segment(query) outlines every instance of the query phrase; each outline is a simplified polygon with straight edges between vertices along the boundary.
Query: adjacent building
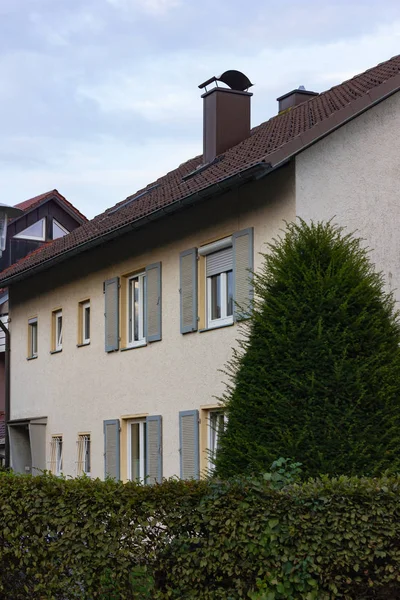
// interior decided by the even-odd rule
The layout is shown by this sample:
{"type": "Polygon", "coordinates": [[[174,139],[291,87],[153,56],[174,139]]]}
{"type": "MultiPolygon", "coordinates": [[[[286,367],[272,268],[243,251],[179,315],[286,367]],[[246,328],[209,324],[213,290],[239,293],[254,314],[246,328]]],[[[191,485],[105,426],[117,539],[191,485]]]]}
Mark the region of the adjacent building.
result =
{"type": "Polygon", "coordinates": [[[226,378],[222,371],[232,354],[251,303],[252,293],[250,271],[259,269],[268,246],[297,215],[306,220],[333,220],[364,237],[377,268],[383,271],[389,289],[400,289],[400,204],[398,193],[400,178],[400,56],[392,59],[321,94],[299,88],[278,98],[277,116],[250,130],[251,81],[238,72],[229,72],[206,83],[203,98],[204,123],[203,152],[78,228],[6,269],[0,276],[0,285],[9,287],[11,306],[11,410],[9,428],[12,467],[25,473],[47,468],[57,473],[158,481],[167,476],[198,477],[210,468],[224,418],[218,398],[223,394],[226,378]]]}
{"type": "MultiPolygon", "coordinates": [[[[0,258],[0,272],[14,264],[32,252],[53,241],[66,235],[87,221],[86,217],[79,211],[64,197],[55,189],[22,202],[14,206],[22,211],[21,215],[10,220],[8,224],[5,248],[0,258]]],[[[4,426],[5,412],[5,356],[6,344],[4,331],[0,330],[0,462],[4,462],[5,444],[4,426]]],[[[7,327],[9,318],[9,296],[7,287],[0,290],[0,319],[7,327]]]]}

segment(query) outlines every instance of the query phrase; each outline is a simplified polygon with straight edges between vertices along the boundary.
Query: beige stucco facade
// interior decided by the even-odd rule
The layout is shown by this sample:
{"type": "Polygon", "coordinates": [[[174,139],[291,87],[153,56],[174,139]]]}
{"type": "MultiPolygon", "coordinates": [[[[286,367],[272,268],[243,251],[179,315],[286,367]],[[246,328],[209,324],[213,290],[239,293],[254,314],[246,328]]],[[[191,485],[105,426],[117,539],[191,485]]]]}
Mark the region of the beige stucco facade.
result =
{"type": "Polygon", "coordinates": [[[378,270],[383,272],[388,288],[395,290],[396,299],[400,300],[400,140],[398,133],[400,128],[400,93],[397,93],[348,123],[296,157],[296,214],[307,220],[326,220],[331,219],[345,227],[347,232],[356,231],[371,251],[371,257],[378,270]]]}
{"type": "MultiPolygon", "coordinates": [[[[63,435],[63,472],[68,475],[76,475],[77,437],[79,432],[90,432],[92,448],[92,476],[104,476],[104,453],[103,420],[121,419],[121,477],[126,478],[125,422],[128,415],[163,415],[163,476],[179,475],[179,411],[197,409],[204,420],[204,406],[213,406],[224,389],[224,375],[220,372],[231,356],[239,331],[237,325],[219,329],[182,335],[180,331],[179,272],[179,255],[182,251],[208,243],[249,227],[254,227],[254,267],[258,270],[267,244],[297,215],[307,220],[333,220],[364,237],[378,269],[382,270],[389,288],[400,290],[400,203],[399,198],[400,164],[400,95],[396,94],[363,114],[298,155],[295,160],[261,180],[219,197],[201,203],[107,244],[11,288],[11,419],[47,417],[46,450],[48,461],[51,435],[63,435]],[[137,349],[106,353],[104,346],[104,306],[103,281],[132,272],[158,261],[162,262],[162,340],[137,349]],[[91,302],[91,344],[78,348],[78,303],[87,299],[91,302]],[[63,312],[63,350],[57,354],[51,354],[51,312],[59,306],[63,312]],[[27,320],[36,315],[38,319],[38,358],[27,361],[27,320]]],[[[202,451],[207,442],[201,428],[202,451]]]]}
{"type": "Polygon", "coordinates": [[[11,420],[47,416],[47,461],[49,457],[51,435],[63,435],[63,472],[67,475],[76,475],[77,438],[78,432],[91,432],[92,476],[104,476],[104,453],[103,420],[121,418],[121,477],[126,477],[126,450],[124,446],[124,418],[130,415],[163,415],[163,476],[179,475],[179,411],[197,409],[202,416],[201,406],[214,404],[224,389],[224,376],[220,371],[229,359],[238,334],[238,325],[212,330],[181,335],[180,328],[179,277],[179,252],[230,235],[236,231],[250,227],[254,227],[254,249],[255,269],[259,267],[261,260],[260,254],[284,226],[284,222],[295,218],[294,165],[288,165],[267,178],[190,208],[175,216],[171,216],[51,270],[27,282],[14,285],[11,291],[12,305],[11,420]],[[103,284],[105,280],[131,272],[158,261],[162,262],[162,340],[143,347],[106,354],[104,344],[104,305],[103,284]],[[91,303],[91,341],[90,346],[78,347],[78,303],[88,298],[91,303]],[[61,353],[51,354],[51,312],[60,306],[63,312],[63,347],[61,353]],[[38,358],[27,361],[27,338],[28,318],[38,317],[38,358]]]}

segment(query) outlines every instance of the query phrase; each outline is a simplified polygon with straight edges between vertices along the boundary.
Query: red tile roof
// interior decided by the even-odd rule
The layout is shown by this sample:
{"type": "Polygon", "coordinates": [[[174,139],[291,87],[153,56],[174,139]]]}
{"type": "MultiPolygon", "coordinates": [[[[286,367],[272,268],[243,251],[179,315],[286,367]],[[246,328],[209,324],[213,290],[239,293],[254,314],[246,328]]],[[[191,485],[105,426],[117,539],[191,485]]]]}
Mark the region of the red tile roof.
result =
{"type": "Polygon", "coordinates": [[[57,191],[59,190],[54,189],[19,203],[14,206],[19,208],[25,212],[32,210],[40,205],[45,202],[53,198],[58,200],[62,204],[68,207],[76,216],[81,223],[87,222],[88,220],[82,213],[63,196],[57,191]]]}
{"type": "Polygon", "coordinates": [[[118,235],[126,228],[135,226],[158,214],[171,210],[186,199],[197,194],[204,196],[210,195],[212,185],[228,183],[231,178],[263,163],[275,168],[310,145],[386,97],[400,89],[400,55],[395,57],[310,99],[286,112],[272,118],[251,130],[251,134],[247,139],[225,152],[221,159],[187,180],[182,180],[202,163],[202,155],[191,159],[130,197],[133,201],[124,206],[125,200],[115,206],[121,206],[120,210],[109,209],[70,233],[24,258],[1,273],[0,282],[7,285],[38,269],[45,268],[72,255],[83,251],[96,244],[118,235]]]}

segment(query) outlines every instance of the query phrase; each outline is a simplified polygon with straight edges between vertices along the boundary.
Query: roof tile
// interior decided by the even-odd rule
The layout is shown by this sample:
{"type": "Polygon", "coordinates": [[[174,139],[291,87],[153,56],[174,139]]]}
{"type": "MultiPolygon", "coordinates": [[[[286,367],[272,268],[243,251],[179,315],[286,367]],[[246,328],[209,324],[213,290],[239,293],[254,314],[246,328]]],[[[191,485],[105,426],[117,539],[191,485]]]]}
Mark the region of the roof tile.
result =
{"type": "MultiPolygon", "coordinates": [[[[21,274],[46,262],[50,265],[52,260],[80,247],[89,242],[117,230],[189,196],[239,173],[263,161],[275,164],[293,155],[317,138],[344,122],[359,111],[364,109],[383,96],[400,88],[400,56],[396,56],[312,98],[284,113],[276,116],[252,129],[249,137],[224,153],[221,159],[185,181],[181,179],[202,164],[202,156],[198,156],[187,161],[174,170],[128,197],[138,199],[125,205],[126,199],[116,205],[122,207],[116,211],[112,207],[67,235],[29,255],[0,274],[0,282],[9,283],[12,277],[21,274]]],[[[31,200],[41,202],[41,196],[31,200]]]]}
{"type": "Polygon", "coordinates": [[[15,205],[15,207],[19,208],[25,212],[32,210],[44,202],[52,198],[57,198],[61,203],[65,204],[75,213],[79,220],[83,222],[87,222],[88,220],[79,210],[55,189],[26,200],[15,205]]]}

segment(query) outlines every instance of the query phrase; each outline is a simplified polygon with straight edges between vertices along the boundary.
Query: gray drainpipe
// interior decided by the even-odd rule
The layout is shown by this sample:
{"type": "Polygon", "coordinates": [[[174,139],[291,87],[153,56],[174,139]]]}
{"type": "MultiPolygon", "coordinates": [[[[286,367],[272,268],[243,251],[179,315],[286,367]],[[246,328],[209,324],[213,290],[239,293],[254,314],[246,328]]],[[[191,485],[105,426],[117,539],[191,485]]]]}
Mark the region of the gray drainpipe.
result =
{"type": "Polygon", "coordinates": [[[8,468],[10,467],[10,445],[8,428],[8,424],[10,420],[10,333],[8,329],[0,319],[0,329],[4,332],[5,336],[5,467],[8,468]]]}

